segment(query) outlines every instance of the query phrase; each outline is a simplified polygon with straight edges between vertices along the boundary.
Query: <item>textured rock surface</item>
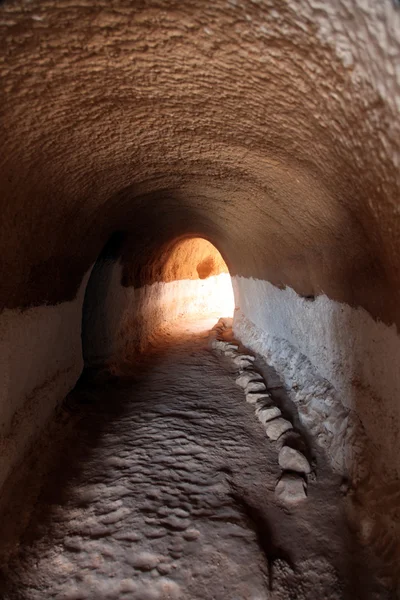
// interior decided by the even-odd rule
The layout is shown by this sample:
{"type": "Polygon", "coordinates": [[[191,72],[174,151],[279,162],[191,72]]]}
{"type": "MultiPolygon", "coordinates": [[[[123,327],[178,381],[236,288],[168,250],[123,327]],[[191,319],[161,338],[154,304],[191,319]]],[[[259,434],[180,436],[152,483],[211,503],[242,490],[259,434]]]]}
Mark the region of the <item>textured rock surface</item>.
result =
{"type": "Polygon", "coordinates": [[[391,2],[374,3],[364,0],[356,5],[345,0],[321,8],[319,0],[304,0],[292,6],[279,0],[199,3],[142,1],[134,6],[121,0],[111,6],[104,0],[97,2],[8,1],[1,3],[1,66],[4,79],[2,110],[1,187],[4,206],[0,235],[4,287],[0,302],[9,307],[73,299],[81,278],[113,231],[133,231],[124,251],[127,284],[141,276],[139,267],[149,264],[176,237],[196,232],[218,242],[232,272],[289,285],[305,296],[324,290],[331,297],[364,307],[389,322],[399,318],[398,217],[392,200],[398,193],[398,74],[392,62],[398,48],[399,15],[391,2]],[[138,258],[134,265],[129,261],[133,250],[138,258]],[[149,235],[157,219],[157,235],[149,235]]]}
{"type": "MultiPolygon", "coordinates": [[[[400,487],[397,475],[398,467],[397,455],[391,451],[385,461],[371,440],[376,439],[378,444],[387,443],[388,435],[384,438],[379,435],[381,428],[381,412],[376,421],[374,437],[369,440],[361,421],[367,394],[356,385],[353,391],[358,411],[351,411],[344,406],[344,399],[327,380],[322,378],[308,358],[286,340],[267,333],[242,315],[237,315],[234,331],[252,350],[261,354],[273,365],[286,385],[291,399],[296,403],[300,420],[310,431],[319,445],[324,449],[335,471],[349,478],[354,489],[348,498],[348,512],[364,544],[375,549],[376,555],[384,558],[387,564],[386,573],[399,584],[397,564],[400,557],[400,526],[398,515],[400,487]]],[[[387,431],[394,433],[393,421],[387,431]]],[[[394,437],[392,447],[396,447],[396,437],[394,437]]],[[[346,309],[337,306],[341,313],[346,309]]],[[[349,368],[347,364],[341,371],[349,368]]]]}
{"type": "Polygon", "coordinates": [[[276,486],[275,493],[277,500],[289,505],[295,505],[307,499],[306,490],[306,485],[302,477],[298,475],[284,473],[280,479],[276,486]]]}
{"type": "Polygon", "coordinates": [[[261,392],[266,391],[266,387],[263,381],[252,381],[247,384],[245,391],[246,393],[253,392],[261,392]]]}
{"type": "MultiPolygon", "coordinates": [[[[336,599],[331,586],[344,597],[379,600],[386,597],[372,577],[373,563],[358,547],[346,525],[335,478],[322,467],[318,481],[310,486],[309,501],[296,509],[295,519],[276,504],[274,490],[279,471],[276,452],[230,373],[222,367],[221,359],[206,350],[206,337],[184,328],[165,337],[151,356],[138,365],[132,380],[84,389],[79,393],[90,393],[92,404],[75,405],[74,420],[55,453],[50,472],[29,506],[16,504],[18,493],[2,520],[0,593],[9,600],[40,600],[50,597],[92,600],[128,598],[132,600],[198,600],[244,598],[274,598],[270,587],[285,598],[296,597],[304,590],[306,600],[336,599]],[[5,527],[24,517],[29,521],[15,553],[4,555],[5,527]]],[[[18,492],[27,500],[41,472],[27,464],[30,475],[18,492]]]]}
{"type": "Polygon", "coordinates": [[[347,455],[348,439],[359,437],[360,446],[364,445],[363,437],[367,436],[371,442],[365,453],[369,464],[371,452],[381,454],[384,462],[400,474],[400,463],[393,454],[393,448],[398,442],[398,421],[400,424],[400,374],[393,366],[400,363],[400,339],[395,330],[373,320],[366,312],[333,302],[322,295],[312,302],[302,299],[289,289],[278,290],[266,282],[237,278],[233,281],[236,293],[241,299],[241,311],[236,313],[235,331],[247,346],[266,357],[280,372],[297,401],[302,419],[316,436],[320,436],[331,455],[334,466],[342,472],[346,471],[358,479],[368,476],[368,467],[364,470],[359,450],[350,448],[347,455]],[[259,303],[258,298],[268,296],[268,303],[259,303]],[[364,433],[358,432],[361,424],[364,433]]]}
{"type": "Polygon", "coordinates": [[[267,393],[260,393],[250,392],[246,394],[246,401],[251,404],[255,404],[259,401],[267,401],[271,398],[270,397],[267,393]]]}
{"type": "Polygon", "coordinates": [[[292,424],[288,420],[279,417],[270,422],[267,423],[266,428],[266,433],[269,439],[273,441],[277,440],[287,431],[293,428],[292,424]]]}
{"type": "Polygon", "coordinates": [[[256,414],[260,422],[265,425],[268,422],[273,420],[281,415],[281,412],[279,408],[275,407],[264,407],[266,408],[258,409],[256,410],[256,414]]]}
{"type": "Polygon", "coordinates": [[[233,359],[234,364],[238,367],[239,371],[245,370],[252,367],[255,357],[250,355],[246,355],[240,354],[233,359]]]}
{"type": "MultiPolygon", "coordinates": [[[[163,313],[162,300],[176,313],[175,301],[183,289],[170,279],[184,274],[165,267],[179,240],[201,235],[218,246],[232,274],[246,279],[237,289],[236,305],[255,324],[264,354],[272,352],[301,406],[300,418],[327,451],[336,470],[352,478],[374,509],[365,508],[366,519],[377,510],[390,525],[376,528],[393,534],[397,566],[400,558],[398,522],[400,345],[397,327],[400,323],[400,222],[398,209],[400,153],[400,75],[398,67],[400,12],[393,1],[352,0],[283,2],[279,0],[186,1],[154,0],[74,0],[6,0],[0,3],[1,135],[0,162],[0,310],[0,329],[11,336],[11,352],[4,352],[0,414],[21,422],[16,407],[30,399],[28,388],[36,398],[47,387],[50,370],[58,382],[44,395],[54,407],[63,388],[71,386],[80,361],[68,361],[72,371],[57,373],[55,358],[65,331],[66,345],[73,348],[80,335],[80,314],[61,307],[78,306],[83,279],[109,238],[117,236],[112,258],[122,265],[121,283],[140,304],[154,299],[156,314],[163,313]],[[25,324],[34,306],[40,330],[31,346],[24,343],[25,324]],[[18,365],[29,366],[26,387],[19,376],[18,365]],[[42,353],[36,353],[36,340],[42,340],[42,353]]],[[[128,314],[123,345],[124,356],[130,356],[150,333],[152,324],[128,314]]],[[[198,276],[210,272],[210,263],[202,259],[198,276]]],[[[18,448],[23,437],[3,443],[18,448]]],[[[242,370],[250,365],[244,359],[237,364],[242,370]]],[[[97,332],[96,337],[109,341],[109,335],[97,332]]],[[[360,527],[371,533],[375,526],[360,527]]]]}
{"type": "Polygon", "coordinates": [[[61,403],[69,391],[74,387],[83,367],[81,331],[82,310],[85,288],[89,276],[87,272],[75,301],[52,306],[33,307],[23,312],[7,310],[3,311],[0,316],[0,488],[14,467],[21,459],[23,452],[27,451],[46,422],[51,417],[55,407],[61,403]]]}
{"type": "Polygon", "coordinates": [[[288,446],[283,446],[279,453],[279,464],[283,470],[287,470],[296,471],[300,473],[309,474],[311,470],[310,464],[304,455],[300,452],[295,449],[288,446]]]}
{"type": "Polygon", "coordinates": [[[246,388],[250,381],[261,381],[262,379],[261,375],[259,373],[255,372],[245,372],[236,379],[236,381],[237,385],[238,385],[244,389],[246,388]]]}

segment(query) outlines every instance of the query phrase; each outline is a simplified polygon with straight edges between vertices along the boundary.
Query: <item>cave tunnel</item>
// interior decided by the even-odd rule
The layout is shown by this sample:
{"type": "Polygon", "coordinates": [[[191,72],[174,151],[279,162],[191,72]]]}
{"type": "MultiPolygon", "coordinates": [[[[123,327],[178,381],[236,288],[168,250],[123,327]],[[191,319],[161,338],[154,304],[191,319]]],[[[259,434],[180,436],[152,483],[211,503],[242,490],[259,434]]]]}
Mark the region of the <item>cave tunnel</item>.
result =
{"type": "Polygon", "coordinates": [[[0,457],[0,593],[5,599],[82,598],[183,599],[391,599],[400,597],[400,268],[399,168],[400,162],[400,9],[394,0],[283,1],[279,0],[4,0],[0,4],[0,192],[1,344],[0,457]]]}
{"type": "Polygon", "coordinates": [[[119,233],[112,235],[92,269],[86,288],[82,312],[82,350],[85,367],[90,370],[119,369],[118,365],[133,365],[136,358],[147,350],[151,340],[172,325],[177,335],[179,319],[181,328],[199,320],[217,320],[221,317],[233,318],[234,300],[232,284],[227,265],[217,248],[206,239],[194,236],[184,236],[166,243],[160,248],[139,267],[136,263],[136,253],[130,249],[129,236],[119,233]],[[127,262],[124,267],[122,262],[125,255],[127,262]]]}

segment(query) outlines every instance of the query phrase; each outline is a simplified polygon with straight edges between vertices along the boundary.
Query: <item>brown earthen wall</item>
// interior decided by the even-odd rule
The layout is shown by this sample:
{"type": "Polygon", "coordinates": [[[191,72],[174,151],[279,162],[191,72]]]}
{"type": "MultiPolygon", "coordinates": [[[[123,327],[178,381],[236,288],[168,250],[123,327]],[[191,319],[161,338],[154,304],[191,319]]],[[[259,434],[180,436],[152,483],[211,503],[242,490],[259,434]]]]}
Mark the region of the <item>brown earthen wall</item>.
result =
{"type": "MultiPolygon", "coordinates": [[[[313,0],[292,5],[278,1],[225,3],[153,1],[83,2],[37,0],[27,3],[9,0],[0,6],[1,115],[1,208],[0,239],[1,305],[12,308],[60,302],[74,297],[82,277],[113,230],[128,231],[135,239],[132,249],[144,266],[163,245],[184,234],[203,235],[220,248],[233,274],[257,277],[281,286],[288,285],[305,296],[323,293],[334,299],[361,306],[387,323],[399,322],[399,220],[395,203],[400,188],[395,158],[399,141],[392,106],[375,86],[367,66],[355,77],[355,66],[337,57],[330,39],[323,40],[317,19],[306,18],[315,9],[313,0]]],[[[386,64],[380,47],[375,60],[386,64]]],[[[328,14],[334,38],[335,17],[328,14]]],[[[355,7],[353,21],[359,16],[355,7]]]]}

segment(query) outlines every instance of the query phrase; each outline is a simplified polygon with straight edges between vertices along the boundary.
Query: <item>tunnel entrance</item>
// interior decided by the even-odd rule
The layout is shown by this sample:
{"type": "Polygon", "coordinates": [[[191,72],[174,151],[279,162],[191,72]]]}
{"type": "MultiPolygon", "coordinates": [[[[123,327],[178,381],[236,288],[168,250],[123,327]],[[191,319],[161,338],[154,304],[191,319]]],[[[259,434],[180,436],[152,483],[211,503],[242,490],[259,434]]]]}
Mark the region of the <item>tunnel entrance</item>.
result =
{"type": "MultiPolygon", "coordinates": [[[[227,265],[222,256],[215,246],[206,239],[197,237],[183,239],[176,242],[163,254],[160,280],[166,284],[176,282],[175,286],[170,288],[178,308],[179,316],[191,315],[201,317],[232,317],[234,309],[234,298],[231,280],[227,265]]],[[[168,305],[168,297],[164,298],[168,305]]]]}
{"type": "Polygon", "coordinates": [[[234,309],[234,295],[228,267],[218,249],[208,240],[198,237],[184,237],[166,244],[138,270],[135,255],[123,254],[123,242],[117,251],[110,252],[111,239],[94,265],[87,287],[84,301],[82,324],[82,348],[85,366],[99,368],[112,366],[118,373],[120,364],[126,365],[135,361],[137,354],[146,351],[149,344],[159,332],[184,322],[232,317],[234,309]],[[125,273],[139,270],[141,277],[131,280],[125,273]]]}

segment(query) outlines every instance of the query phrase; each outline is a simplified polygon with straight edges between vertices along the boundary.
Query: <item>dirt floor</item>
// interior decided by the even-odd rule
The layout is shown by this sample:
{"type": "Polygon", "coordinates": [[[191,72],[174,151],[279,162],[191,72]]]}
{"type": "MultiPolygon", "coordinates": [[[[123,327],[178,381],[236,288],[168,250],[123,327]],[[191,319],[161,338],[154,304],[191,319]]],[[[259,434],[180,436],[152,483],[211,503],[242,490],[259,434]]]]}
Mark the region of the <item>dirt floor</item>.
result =
{"type": "MultiPolygon", "coordinates": [[[[208,331],[216,320],[182,324],[165,335],[129,377],[103,383],[81,383],[65,404],[63,438],[51,443],[51,458],[46,461],[34,459],[18,488],[23,497],[11,505],[3,522],[1,598],[8,599],[100,600],[125,598],[135,600],[300,600],[379,599],[388,597],[373,579],[371,559],[362,552],[347,525],[343,507],[343,482],[331,473],[322,454],[311,447],[313,470],[308,482],[307,501],[289,509],[278,504],[273,493],[280,473],[277,444],[269,441],[235,380],[237,374],[231,361],[210,351],[207,344],[208,331]],[[11,542],[14,523],[19,523],[19,542],[11,542]]],[[[37,454],[46,447],[38,445],[37,454]]]]}

